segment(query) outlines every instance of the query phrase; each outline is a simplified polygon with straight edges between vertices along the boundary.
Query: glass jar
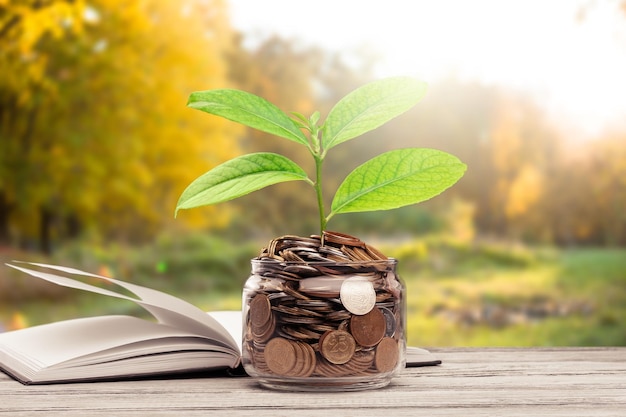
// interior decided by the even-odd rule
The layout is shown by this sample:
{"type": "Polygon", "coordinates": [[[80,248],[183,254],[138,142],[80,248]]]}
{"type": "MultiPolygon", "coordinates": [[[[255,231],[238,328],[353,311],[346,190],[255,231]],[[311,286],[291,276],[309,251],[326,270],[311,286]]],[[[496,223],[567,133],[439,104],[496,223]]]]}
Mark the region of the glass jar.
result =
{"type": "Polygon", "coordinates": [[[245,371],[264,387],[294,391],[344,391],[385,387],[397,373],[405,367],[406,331],[405,286],[396,272],[397,261],[393,259],[340,262],[293,262],[270,259],[253,259],[252,272],[245,285],[243,293],[243,337],[242,360],[245,371]]]}

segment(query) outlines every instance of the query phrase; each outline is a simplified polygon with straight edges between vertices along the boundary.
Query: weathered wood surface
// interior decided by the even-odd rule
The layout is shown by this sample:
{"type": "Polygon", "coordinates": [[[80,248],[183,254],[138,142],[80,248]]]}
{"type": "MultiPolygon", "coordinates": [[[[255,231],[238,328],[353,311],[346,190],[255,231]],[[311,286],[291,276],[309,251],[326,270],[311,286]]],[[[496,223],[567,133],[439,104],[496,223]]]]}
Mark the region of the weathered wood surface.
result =
{"type": "Polygon", "coordinates": [[[626,416],[626,348],[591,348],[463,349],[454,348],[433,350],[443,362],[441,366],[407,369],[387,388],[371,391],[336,393],[294,393],[276,392],[259,388],[251,378],[216,377],[166,380],[107,382],[40,386],[23,386],[0,372],[0,416],[161,416],[313,416],[442,416],[626,416]]]}

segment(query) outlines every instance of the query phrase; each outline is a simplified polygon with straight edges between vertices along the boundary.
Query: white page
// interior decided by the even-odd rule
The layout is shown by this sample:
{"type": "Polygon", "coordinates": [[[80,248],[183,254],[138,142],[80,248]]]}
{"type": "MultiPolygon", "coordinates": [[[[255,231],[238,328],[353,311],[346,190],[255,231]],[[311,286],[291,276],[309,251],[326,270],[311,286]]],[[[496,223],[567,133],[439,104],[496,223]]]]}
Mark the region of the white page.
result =
{"type": "Polygon", "coordinates": [[[189,333],[185,331],[151,322],[130,316],[100,316],[63,321],[0,334],[0,350],[11,351],[41,368],[54,366],[76,358],[84,357],[131,344],[159,338],[188,337],[189,333]]]}
{"type": "Polygon", "coordinates": [[[406,348],[406,358],[407,366],[416,366],[435,365],[441,363],[430,351],[420,348],[410,346],[406,348]]]}
{"type": "Polygon", "coordinates": [[[58,322],[0,334],[0,362],[5,370],[25,383],[82,380],[103,377],[122,377],[155,373],[206,369],[233,368],[239,364],[239,352],[229,348],[217,346],[201,336],[190,336],[188,332],[157,323],[151,322],[130,316],[100,316],[58,322]]]}
{"type": "Polygon", "coordinates": [[[208,313],[216,320],[229,332],[231,336],[237,343],[240,353],[242,350],[243,327],[242,316],[242,311],[212,311],[208,313]]]}
{"type": "Polygon", "coordinates": [[[33,270],[10,264],[6,265],[30,275],[59,285],[132,301],[143,307],[162,323],[197,334],[201,334],[234,349],[241,344],[237,342],[240,338],[235,338],[215,320],[196,307],[176,297],[156,290],[114,279],[66,267],[44,264],[19,262],[59,271],[64,273],[96,278],[119,285],[137,295],[139,299],[134,298],[66,277],[53,274],[46,272],[33,270]]]}

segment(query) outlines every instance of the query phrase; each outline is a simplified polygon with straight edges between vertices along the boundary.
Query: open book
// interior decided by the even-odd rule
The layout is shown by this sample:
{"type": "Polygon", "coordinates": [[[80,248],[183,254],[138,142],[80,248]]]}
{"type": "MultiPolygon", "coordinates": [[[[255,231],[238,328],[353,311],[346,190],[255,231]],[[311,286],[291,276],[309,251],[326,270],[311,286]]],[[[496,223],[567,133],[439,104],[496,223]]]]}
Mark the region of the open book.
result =
{"type": "MultiPolygon", "coordinates": [[[[157,321],[152,321],[125,315],[116,315],[82,318],[46,324],[0,334],[0,368],[23,384],[36,384],[98,380],[125,379],[157,375],[239,369],[242,333],[242,312],[232,311],[207,313],[181,299],[156,290],[71,268],[44,264],[15,262],[7,265],[30,275],[59,285],[132,301],[147,310],[157,321]],[[73,275],[98,279],[114,284],[131,292],[134,297],[69,277],[73,275]]],[[[407,348],[407,366],[426,366],[442,363],[424,349],[407,348]]]]}

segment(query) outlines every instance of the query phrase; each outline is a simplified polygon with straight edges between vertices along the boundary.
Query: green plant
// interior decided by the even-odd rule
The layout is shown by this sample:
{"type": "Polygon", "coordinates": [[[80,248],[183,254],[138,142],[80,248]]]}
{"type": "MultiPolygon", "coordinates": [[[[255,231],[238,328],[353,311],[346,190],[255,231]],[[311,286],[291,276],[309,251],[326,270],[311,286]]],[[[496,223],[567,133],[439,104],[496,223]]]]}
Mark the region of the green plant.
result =
{"type": "Polygon", "coordinates": [[[410,109],[423,97],[426,91],[426,83],[407,77],[392,77],[367,84],[346,95],[332,108],[324,122],[320,124],[320,114],[317,110],[308,118],[298,113],[289,116],[272,103],[253,94],[238,90],[223,89],[195,92],[190,95],[188,106],[292,141],[306,147],[315,161],[315,176],[312,180],[301,167],[291,160],[279,154],[263,152],[240,156],[219,165],[194,180],[182,193],[175,211],[231,200],[273,184],[296,180],[305,181],[315,189],[319,211],[321,232],[325,230],[327,223],[333,216],[343,213],[393,209],[430,199],[456,183],[464,174],[466,166],[454,156],[438,150],[422,148],[408,148],[389,151],[372,158],[352,171],[338,187],[331,204],[330,212],[326,213],[322,192],[322,165],[330,149],[380,126],[410,109]]]}

